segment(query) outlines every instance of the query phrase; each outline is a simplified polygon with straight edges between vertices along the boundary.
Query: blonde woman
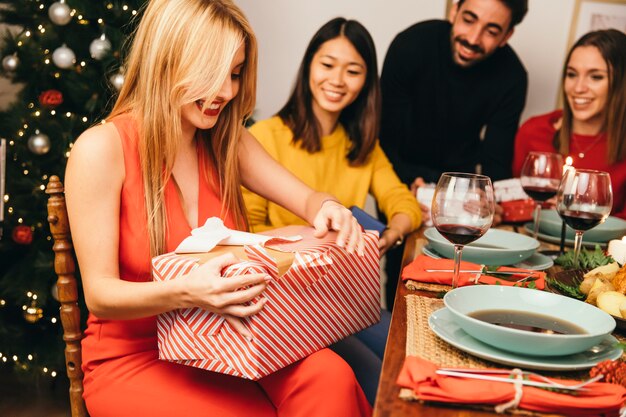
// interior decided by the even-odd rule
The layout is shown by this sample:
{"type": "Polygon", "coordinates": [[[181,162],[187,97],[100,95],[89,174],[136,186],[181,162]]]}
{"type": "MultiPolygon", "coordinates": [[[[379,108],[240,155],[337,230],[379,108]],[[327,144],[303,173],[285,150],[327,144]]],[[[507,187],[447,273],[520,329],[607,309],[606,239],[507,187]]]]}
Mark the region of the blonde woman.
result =
{"type": "Polygon", "coordinates": [[[258,313],[267,301],[251,304],[247,302],[263,293],[269,278],[263,274],[251,274],[225,280],[219,278],[222,268],[237,261],[233,256],[223,256],[203,265],[182,279],[161,283],[150,281],[150,257],[172,250],[209,216],[220,216],[229,227],[245,229],[245,212],[239,186],[243,185],[303,216],[323,236],[330,227],[339,231],[337,241],[351,252],[363,250],[362,234],[350,212],[327,194],[314,192],[278,165],[243,128],[243,121],[252,112],[255,96],[257,50],[255,37],[244,15],[228,0],[150,0],[134,37],[126,67],[126,80],[107,123],[87,130],[74,145],[66,173],[66,192],[72,232],[90,315],[83,345],[84,395],[90,416],[288,416],[366,416],[372,412],[348,365],[328,348],[256,382],[158,360],[155,315],[178,308],[199,307],[225,316],[234,327],[246,335],[238,320],[258,313]]]}

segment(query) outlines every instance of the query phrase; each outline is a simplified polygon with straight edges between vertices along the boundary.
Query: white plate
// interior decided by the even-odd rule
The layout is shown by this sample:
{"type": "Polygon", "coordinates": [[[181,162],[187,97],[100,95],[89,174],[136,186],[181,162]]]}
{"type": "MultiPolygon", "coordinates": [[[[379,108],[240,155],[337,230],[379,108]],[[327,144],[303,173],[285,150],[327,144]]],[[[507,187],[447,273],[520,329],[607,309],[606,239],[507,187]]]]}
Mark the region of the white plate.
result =
{"type": "MultiPolygon", "coordinates": [[[[551,243],[559,245],[561,241],[560,236],[554,236],[542,233],[543,232],[539,231],[537,237],[541,240],[551,243]]],[[[591,248],[593,249],[597,244],[601,247],[606,247],[607,243],[605,242],[596,242],[585,240],[585,236],[583,234],[583,241],[582,243],[583,247],[591,248]]],[[[524,229],[531,237],[533,233],[533,223],[529,222],[524,225],[524,229]]],[[[570,239],[566,239],[565,244],[570,247],[574,247],[574,240],[570,239]]]]}
{"type": "Polygon", "coordinates": [[[622,354],[622,349],[615,347],[619,340],[612,336],[607,336],[602,343],[586,351],[577,354],[555,357],[546,357],[526,356],[498,349],[482,342],[470,336],[457,325],[446,307],[432,313],[429,318],[429,326],[437,336],[453,346],[461,350],[481,358],[502,364],[530,369],[553,371],[579,370],[591,368],[601,361],[619,359],[622,354]]]}
{"type": "MultiPolygon", "coordinates": [[[[547,256],[537,252],[535,252],[532,256],[521,262],[511,265],[512,267],[531,270],[545,270],[553,266],[554,262],[551,258],[547,256]]],[[[444,257],[426,244],[422,249],[422,252],[426,255],[436,259],[440,259],[444,257]]]]}

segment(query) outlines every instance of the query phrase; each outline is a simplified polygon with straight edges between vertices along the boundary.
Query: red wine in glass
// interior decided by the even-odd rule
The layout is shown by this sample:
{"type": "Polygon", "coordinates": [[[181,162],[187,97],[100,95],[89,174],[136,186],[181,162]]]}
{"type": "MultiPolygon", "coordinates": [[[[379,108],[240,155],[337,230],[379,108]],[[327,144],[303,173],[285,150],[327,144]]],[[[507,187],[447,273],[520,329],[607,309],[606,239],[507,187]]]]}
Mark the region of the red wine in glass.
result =
{"type": "Polygon", "coordinates": [[[541,203],[545,202],[556,195],[563,171],[563,160],[561,154],[546,152],[529,152],[525,159],[520,176],[521,185],[524,190],[537,204],[535,208],[534,219],[533,236],[536,240],[538,232],[541,203]]]}
{"type": "Polygon", "coordinates": [[[557,187],[537,186],[524,186],[523,188],[526,193],[530,197],[537,202],[544,202],[556,196],[558,188],[557,187]]]}
{"type": "Polygon", "coordinates": [[[565,221],[565,223],[573,229],[576,230],[586,231],[595,227],[604,221],[606,217],[601,214],[581,211],[571,210],[563,210],[560,214],[561,218],[565,221]]]}
{"type": "Polygon", "coordinates": [[[561,181],[557,194],[557,211],[565,223],[575,230],[574,253],[574,264],[578,267],[578,259],[582,244],[583,233],[588,230],[604,222],[611,212],[613,200],[611,181],[610,175],[606,172],[571,168],[566,170],[561,181]]]}
{"type": "Polygon", "coordinates": [[[489,177],[481,175],[465,173],[451,173],[443,173],[436,186],[432,202],[431,214],[434,225],[441,235],[454,245],[454,269],[451,287],[457,288],[463,246],[480,238],[491,226],[495,209],[493,186],[489,177]]]}
{"type": "Polygon", "coordinates": [[[440,224],[437,228],[441,235],[454,244],[462,245],[466,245],[480,238],[485,232],[482,228],[455,224],[440,224]]]}

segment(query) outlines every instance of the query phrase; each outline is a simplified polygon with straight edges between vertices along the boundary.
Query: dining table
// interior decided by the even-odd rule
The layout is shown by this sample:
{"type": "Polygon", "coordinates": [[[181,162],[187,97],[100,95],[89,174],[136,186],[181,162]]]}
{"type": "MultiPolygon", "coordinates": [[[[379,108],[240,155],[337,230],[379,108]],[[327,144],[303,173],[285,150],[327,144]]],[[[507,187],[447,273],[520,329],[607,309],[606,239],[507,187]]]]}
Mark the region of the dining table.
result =
{"type": "MultiPolygon", "coordinates": [[[[401,387],[395,383],[406,356],[407,334],[407,305],[405,299],[406,295],[416,295],[436,298],[442,295],[436,292],[409,290],[403,281],[399,278],[396,292],[387,344],[382,365],[382,370],[377,395],[373,412],[373,417],[402,417],[406,416],[451,417],[484,417],[498,415],[494,412],[458,407],[448,404],[429,404],[418,401],[410,401],[400,398],[401,387]]],[[[422,249],[427,242],[424,236],[426,228],[423,226],[407,236],[402,261],[403,268],[421,253],[422,249]]],[[[498,225],[499,229],[525,234],[529,233],[520,225],[516,224],[498,225]]],[[[539,250],[558,250],[560,246],[540,241],[539,250]]],[[[553,266],[547,270],[548,274],[559,271],[559,266],[553,266]]]]}

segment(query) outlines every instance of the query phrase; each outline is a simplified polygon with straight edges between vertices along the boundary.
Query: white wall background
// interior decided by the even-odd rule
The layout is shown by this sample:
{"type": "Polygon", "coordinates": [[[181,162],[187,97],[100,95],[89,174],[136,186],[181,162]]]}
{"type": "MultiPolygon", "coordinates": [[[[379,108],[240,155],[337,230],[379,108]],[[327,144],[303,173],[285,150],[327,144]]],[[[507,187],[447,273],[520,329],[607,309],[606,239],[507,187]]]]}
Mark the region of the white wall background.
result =
{"type": "MultiPolygon", "coordinates": [[[[244,11],[256,32],[259,42],[259,80],[256,119],[268,118],[279,110],[286,100],[291,89],[296,72],[308,41],[320,26],[333,17],[342,16],[358,20],[369,30],[376,42],[380,71],[387,48],[395,35],[412,24],[422,20],[445,17],[446,0],[318,0],[310,2],[287,0],[235,0],[244,11]]],[[[576,0],[529,0],[529,11],[524,21],[517,27],[511,43],[529,72],[529,88],[526,108],[522,116],[522,120],[534,115],[550,111],[556,107],[561,68],[567,50],[576,0]]]]}
{"type": "Polygon", "coordinates": [[[312,1],[290,0],[235,0],[245,13],[256,33],[259,44],[259,63],[256,119],[266,118],[277,112],[286,101],[291,90],[299,64],[310,39],[319,28],[330,19],[340,16],[357,20],[369,30],[376,44],[380,72],[387,48],[397,33],[420,20],[440,18],[445,14],[446,0],[316,0],[312,1]]]}

